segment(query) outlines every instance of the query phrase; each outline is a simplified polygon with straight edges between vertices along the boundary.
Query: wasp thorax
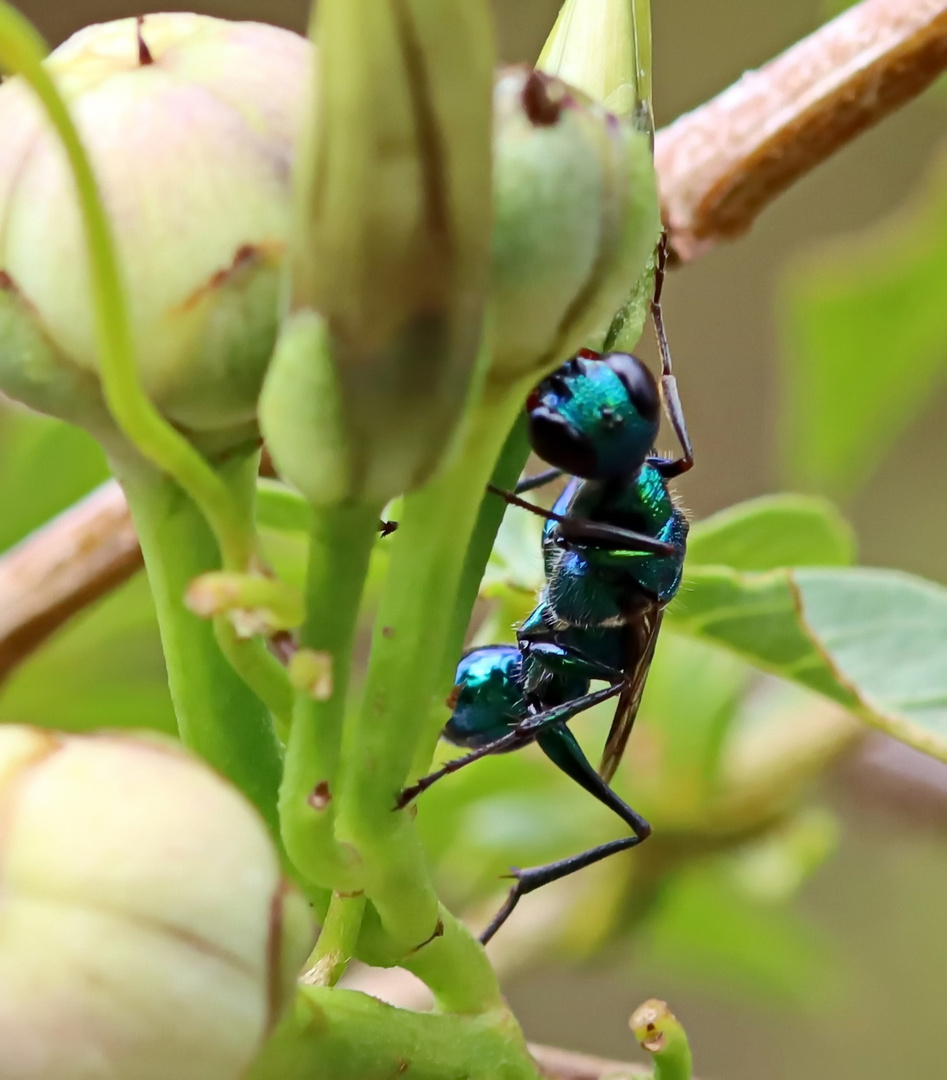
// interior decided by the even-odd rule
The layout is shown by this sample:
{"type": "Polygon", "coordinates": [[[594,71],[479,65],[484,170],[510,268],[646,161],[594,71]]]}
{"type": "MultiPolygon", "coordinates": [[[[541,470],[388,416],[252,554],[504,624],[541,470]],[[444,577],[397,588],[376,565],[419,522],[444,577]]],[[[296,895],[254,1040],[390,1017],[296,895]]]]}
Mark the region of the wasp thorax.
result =
{"type": "Polygon", "coordinates": [[[517,69],[500,74],[495,91],[495,217],[492,271],[496,347],[492,378],[502,383],[553,367],[606,327],[645,271],[661,230],[657,192],[648,136],[629,123],[622,122],[596,102],[551,75],[517,69]]]}
{"type": "Polygon", "coordinates": [[[640,467],[654,446],[660,422],[660,397],[654,377],[641,361],[627,353],[613,353],[603,357],[589,350],[582,350],[539,384],[527,400],[529,438],[534,451],[547,462],[574,476],[604,480],[629,477],[640,467]]]}
{"type": "MultiPolygon", "coordinates": [[[[224,448],[256,435],[255,403],[276,330],[278,268],[289,231],[291,166],[310,48],[300,36],[262,24],[226,22],[192,14],[161,14],[89,27],[66,41],[47,61],[78,127],[106,203],[127,287],[136,356],[145,390],[167,418],[206,447],[224,448]]],[[[30,88],[18,77],[0,88],[0,389],[38,409],[108,434],[112,428],[102,400],[92,286],[84,229],[63,149],[30,88]]]]}
{"type": "Polygon", "coordinates": [[[70,737],[18,726],[0,728],[0,792],[5,808],[5,825],[0,843],[0,1075],[47,1080],[238,1080],[287,1002],[312,938],[308,907],[299,893],[282,878],[278,856],[255,809],[216,774],[169,743],[126,736],[70,737]]]}

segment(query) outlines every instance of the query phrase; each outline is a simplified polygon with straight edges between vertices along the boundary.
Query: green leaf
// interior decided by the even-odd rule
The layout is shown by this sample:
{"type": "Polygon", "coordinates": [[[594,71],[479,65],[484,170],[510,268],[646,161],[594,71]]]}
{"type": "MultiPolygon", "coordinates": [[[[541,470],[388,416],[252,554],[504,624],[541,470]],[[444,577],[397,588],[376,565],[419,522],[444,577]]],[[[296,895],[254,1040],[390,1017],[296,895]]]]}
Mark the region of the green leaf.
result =
{"type": "Polygon", "coordinates": [[[759,497],[728,508],[695,525],[688,539],[688,565],[700,564],[725,566],[744,571],[763,570],[787,566],[848,565],[854,561],[855,541],[851,528],[830,502],[816,497],[789,494],[759,497]]]}
{"type": "Polygon", "coordinates": [[[722,644],[760,667],[828,696],[872,725],[930,755],[947,760],[947,589],[900,572],[868,569],[785,569],[759,573],[743,573],[719,567],[690,568],[680,600],[667,614],[673,628],[722,644]]]}
{"type": "MultiPolygon", "coordinates": [[[[666,630],[661,633],[646,686],[639,725],[633,737],[640,745],[647,739],[659,752],[644,756],[648,765],[639,771],[633,741],[625,771],[634,777],[627,793],[653,817],[673,813],[675,821],[707,804],[718,782],[719,760],[732,726],[739,715],[739,704],[753,675],[751,667],[737,657],[703,641],[666,630]]],[[[609,722],[615,706],[603,710],[609,722]]]]}
{"type": "Polygon", "coordinates": [[[947,358],[947,304],[943,301],[947,279],[947,159],[941,160],[912,204],[888,222],[863,236],[823,245],[797,265],[785,284],[784,351],[789,385],[785,471],[792,483],[829,492],[849,493],[871,473],[943,379],[947,358]]]}

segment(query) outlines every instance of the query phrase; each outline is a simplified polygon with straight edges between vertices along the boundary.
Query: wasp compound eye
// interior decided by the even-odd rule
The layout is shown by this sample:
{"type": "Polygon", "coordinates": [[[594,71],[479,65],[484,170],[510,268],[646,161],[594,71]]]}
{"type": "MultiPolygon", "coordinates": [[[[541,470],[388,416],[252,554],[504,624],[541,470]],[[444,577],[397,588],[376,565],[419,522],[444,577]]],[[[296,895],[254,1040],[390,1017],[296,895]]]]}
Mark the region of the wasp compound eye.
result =
{"type": "Polygon", "coordinates": [[[535,453],[545,461],[571,475],[585,477],[595,477],[598,467],[598,455],[592,440],[582,431],[578,429],[563,415],[544,404],[537,404],[530,412],[528,422],[529,441],[535,453]]]}
{"type": "Polygon", "coordinates": [[[625,353],[612,353],[601,359],[618,377],[626,389],[629,402],[644,421],[655,426],[655,434],[659,423],[660,407],[660,396],[656,382],[650,370],[635,356],[625,353]]]}

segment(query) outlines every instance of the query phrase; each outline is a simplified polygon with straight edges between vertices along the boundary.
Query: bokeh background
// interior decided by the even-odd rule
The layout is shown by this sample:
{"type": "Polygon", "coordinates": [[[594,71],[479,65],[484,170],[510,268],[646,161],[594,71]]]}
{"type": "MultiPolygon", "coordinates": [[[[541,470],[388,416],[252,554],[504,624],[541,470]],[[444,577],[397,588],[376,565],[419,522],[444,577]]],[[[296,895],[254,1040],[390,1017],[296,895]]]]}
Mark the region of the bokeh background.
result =
{"type": "MultiPolygon", "coordinates": [[[[635,1054],[625,1022],[633,1006],[648,996],[667,997],[691,1034],[700,1076],[722,1080],[879,1080],[947,1076],[947,932],[943,915],[947,868],[947,769],[887,743],[879,735],[823,777],[816,800],[831,818],[830,841],[798,889],[778,889],[755,905],[694,889],[673,901],[681,911],[651,920],[636,939],[566,960],[560,948],[511,973],[506,990],[530,1038],[625,1060],[635,1054]]],[[[745,498],[770,491],[827,487],[856,529],[862,563],[900,568],[947,582],[947,394],[933,373],[947,357],[947,327],[929,348],[931,374],[912,406],[877,414],[877,438],[866,440],[863,469],[822,480],[804,465],[807,398],[797,391],[792,412],[789,391],[799,383],[794,334],[807,283],[820,266],[836,266],[850,246],[884,260],[871,236],[905,233],[912,213],[928,232],[945,229],[943,156],[947,147],[947,89],[937,86],[781,196],[745,236],[673,276],[666,290],[666,318],[698,465],[681,486],[685,503],[698,518],[745,498]]],[[[2,718],[68,723],[133,706],[139,722],[167,726],[167,705],[142,582],[138,581],[48,648],[42,665],[27,665],[0,694],[2,718]],[[63,688],[68,687],[71,713],[64,715],[63,688]]],[[[659,126],[697,105],[815,28],[844,3],[811,0],[653,0],[655,112],[659,126]]],[[[6,511],[0,525],[0,549],[7,546],[104,476],[99,453],[73,435],[10,411],[0,417],[0,486],[6,511]]],[[[505,61],[534,60],[555,15],[557,0],[495,0],[500,46],[505,61]]],[[[89,22],[139,13],[141,7],[119,0],[19,1],[53,45],[89,22]]],[[[222,0],[195,5],[209,15],[261,19],[302,30],[307,0],[222,0]]],[[[878,333],[877,356],[869,333],[862,363],[882,363],[895,390],[899,339],[895,331],[878,333]]],[[[899,312],[873,312],[881,330],[898,326],[899,312]]],[[[947,242],[938,277],[947,309],[947,242]]]]}

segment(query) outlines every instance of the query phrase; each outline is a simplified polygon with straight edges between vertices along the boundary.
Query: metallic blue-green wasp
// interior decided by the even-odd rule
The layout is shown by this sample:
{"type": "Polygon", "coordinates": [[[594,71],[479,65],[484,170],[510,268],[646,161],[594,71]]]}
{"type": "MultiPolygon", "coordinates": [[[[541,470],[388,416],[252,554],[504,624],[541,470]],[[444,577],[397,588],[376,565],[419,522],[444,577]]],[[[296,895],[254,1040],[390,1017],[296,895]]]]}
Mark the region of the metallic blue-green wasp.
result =
{"type": "Polygon", "coordinates": [[[693,458],[670,363],[660,310],[661,261],[652,309],[662,358],[662,393],[646,365],[630,354],[583,351],[541,382],[526,402],[531,446],[553,469],[521,481],[516,494],[496,491],[511,503],[546,516],[542,540],[546,582],[537,605],[517,631],[517,645],[491,645],[469,651],[458,664],[445,738],[471,751],[405,790],[400,805],[406,804],[442,776],[488,754],[513,750],[534,741],[559,768],[614,812],[630,827],[632,834],[548,865],[513,872],[516,882],[506,902],[482,936],[484,942],[494,935],[523,895],[622,850],[638,845],[650,834],[650,825],[608,786],[624,750],[638,710],[665,606],[674,597],[681,579],[688,523],[669,493],[668,482],[691,467],[693,458]],[[576,714],[617,695],[618,702],[599,770],[595,771],[567,726],[576,714]],[[522,500],[519,495],[565,473],[572,477],[550,512],[522,500]],[[662,398],[684,453],[675,460],[654,455],[662,398]],[[605,681],[606,688],[590,692],[592,681],[605,681]]]}

